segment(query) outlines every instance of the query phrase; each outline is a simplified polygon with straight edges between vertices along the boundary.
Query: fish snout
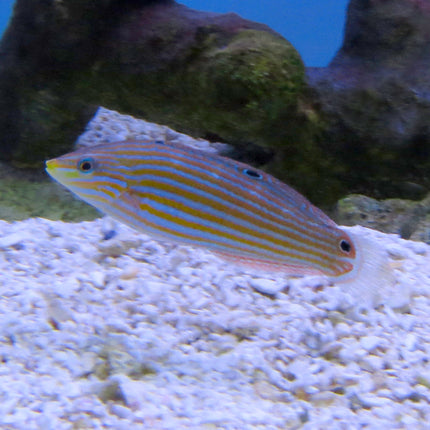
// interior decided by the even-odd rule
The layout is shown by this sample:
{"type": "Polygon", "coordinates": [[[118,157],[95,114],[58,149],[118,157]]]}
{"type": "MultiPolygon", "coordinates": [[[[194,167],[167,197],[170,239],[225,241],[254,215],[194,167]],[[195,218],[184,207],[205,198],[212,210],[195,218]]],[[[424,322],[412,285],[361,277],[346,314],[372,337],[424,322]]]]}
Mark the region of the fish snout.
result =
{"type": "Polygon", "coordinates": [[[50,159],[45,162],[45,170],[49,172],[57,168],[58,166],[57,160],[55,159],[50,159]]]}

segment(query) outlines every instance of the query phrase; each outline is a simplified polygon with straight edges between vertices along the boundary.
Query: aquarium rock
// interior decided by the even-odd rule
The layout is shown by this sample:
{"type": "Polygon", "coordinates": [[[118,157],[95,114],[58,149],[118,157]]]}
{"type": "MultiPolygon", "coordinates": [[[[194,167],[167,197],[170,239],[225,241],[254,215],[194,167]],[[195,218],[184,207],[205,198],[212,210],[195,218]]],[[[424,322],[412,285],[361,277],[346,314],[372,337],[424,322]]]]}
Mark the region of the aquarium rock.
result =
{"type": "Polygon", "coordinates": [[[290,134],[294,131],[296,142],[308,132],[311,122],[304,123],[299,107],[305,102],[304,66],[298,53],[290,43],[266,25],[247,20],[233,13],[223,14],[194,10],[173,1],[97,0],[93,1],[69,0],[29,3],[24,0],[17,0],[10,23],[0,43],[0,104],[1,159],[19,161],[20,165],[35,166],[46,159],[68,151],[98,106],[102,105],[154,122],[166,124],[190,135],[240,143],[246,145],[250,142],[264,143],[282,123],[289,120],[289,127],[281,132],[290,134]]]}
{"type": "Polygon", "coordinates": [[[346,225],[357,225],[357,224],[387,233],[394,233],[399,235],[405,239],[410,239],[425,242],[430,244],[430,193],[427,197],[420,201],[416,201],[404,199],[394,199],[378,200],[362,195],[350,195],[342,199],[337,203],[336,212],[334,217],[339,224],[346,225]]]}
{"type": "Polygon", "coordinates": [[[328,127],[326,141],[333,151],[337,150],[350,168],[344,170],[345,180],[356,182],[355,191],[367,195],[416,199],[423,198],[429,190],[428,174],[430,167],[430,128],[429,124],[430,106],[430,34],[428,30],[430,18],[430,2],[426,0],[371,1],[351,0],[348,4],[343,44],[327,68],[307,68],[308,82],[315,92],[315,101],[319,99],[328,127]],[[351,173],[360,170],[357,180],[351,178],[351,173]]]}

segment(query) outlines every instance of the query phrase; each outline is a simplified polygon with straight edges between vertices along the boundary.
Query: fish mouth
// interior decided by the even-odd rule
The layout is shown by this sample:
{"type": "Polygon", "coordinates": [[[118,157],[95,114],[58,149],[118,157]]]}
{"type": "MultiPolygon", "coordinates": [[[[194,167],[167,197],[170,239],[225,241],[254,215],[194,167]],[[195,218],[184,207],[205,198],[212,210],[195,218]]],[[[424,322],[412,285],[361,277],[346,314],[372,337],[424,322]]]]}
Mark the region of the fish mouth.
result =
{"type": "Polygon", "coordinates": [[[60,172],[59,165],[56,159],[50,159],[45,162],[45,170],[48,175],[52,178],[56,180],[58,180],[60,172]]]}
{"type": "Polygon", "coordinates": [[[53,170],[57,168],[58,166],[56,159],[50,159],[45,162],[45,170],[48,172],[53,170]]]}
{"type": "Polygon", "coordinates": [[[45,170],[48,174],[50,176],[54,179],[61,183],[65,181],[73,180],[79,177],[79,173],[76,169],[70,168],[68,164],[62,162],[62,160],[56,158],[45,161],[45,170]]]}

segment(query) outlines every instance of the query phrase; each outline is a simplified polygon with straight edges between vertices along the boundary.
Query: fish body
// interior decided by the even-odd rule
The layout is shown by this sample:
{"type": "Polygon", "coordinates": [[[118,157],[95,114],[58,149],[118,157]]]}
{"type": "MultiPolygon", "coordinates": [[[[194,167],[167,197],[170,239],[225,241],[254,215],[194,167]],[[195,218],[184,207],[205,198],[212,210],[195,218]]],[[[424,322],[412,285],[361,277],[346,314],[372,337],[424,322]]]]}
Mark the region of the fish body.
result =
{"type": "Polygon", "coordinates": [[[46,162],[46,170],[55,179],[85,201],[103,212],[136,229],[157,237],[180,243],[207,248],[219,255],[255,266],[261,266],[294,275],[324,275],[340,280],[358,277],[356,272],[362,272],[366,244],[341,229],[326,215],[295,190],[268,174],[243,163],[178,144],[169,144],[162,141],[127,141],[87,147],[46,162]]]}

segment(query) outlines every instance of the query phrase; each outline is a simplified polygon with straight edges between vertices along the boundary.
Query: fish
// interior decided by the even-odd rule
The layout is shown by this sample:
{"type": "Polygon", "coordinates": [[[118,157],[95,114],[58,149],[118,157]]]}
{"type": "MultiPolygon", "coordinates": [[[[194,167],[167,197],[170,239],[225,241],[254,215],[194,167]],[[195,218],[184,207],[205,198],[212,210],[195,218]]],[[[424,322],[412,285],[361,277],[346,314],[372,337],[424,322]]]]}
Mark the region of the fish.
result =
{"type": "Polygon", "coordinates": [[[378,246],[367,238],[346,231],[294,189],[264,171],[231,159],[180,144],[169,143],[162,140],[138,141],[130,140],[85,147],[46,162],[46,171],[50,176],[86,202],[128,226],[157,238],[189,246],[206,248],[221,257],[245,265],[283,273],[289,276],[321,275],[336,283],[348,285],[351,294],[358,294],[374,302],[377,298],[375,283],[392,282],[387,256],[378,246]]]}

